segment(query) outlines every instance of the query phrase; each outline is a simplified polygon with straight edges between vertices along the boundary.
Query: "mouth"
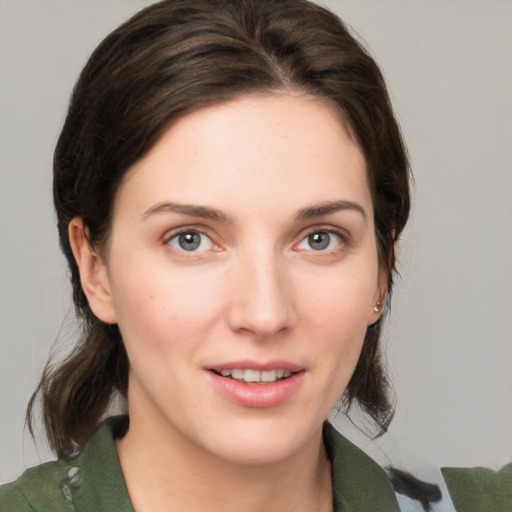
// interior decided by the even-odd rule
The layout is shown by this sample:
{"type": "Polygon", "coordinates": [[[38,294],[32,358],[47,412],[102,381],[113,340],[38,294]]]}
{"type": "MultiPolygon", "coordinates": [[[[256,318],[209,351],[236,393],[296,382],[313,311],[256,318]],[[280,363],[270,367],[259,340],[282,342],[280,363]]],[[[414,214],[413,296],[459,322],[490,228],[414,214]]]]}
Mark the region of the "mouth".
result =
{"type": "Polygon", "coordinates": [[[251,408],[271,408],[287,402],[300,388],[305,380],[306,368],[286,361],[275,361],[262,364],[254,361],[239,361],[206,368],[207,379],[216,391],[223,397],[236,405],[251,408]]]}
{"type": "Polygon", "coordinates": [[[307,371],[306,367],[289,360],[277,359],[264,361],[258,360],[247,359],[214,364],[205,368],[207,380],[222,397],[238,406],[250,408],[271,408],[288,402],[292,397],[303,385],[307,371]]]}
{"type": "Polygon", "coordinates": [[[290,370],[282,368],[278,368],[267,370],[262,370],[238,368],[232,368],[234,369],[209,370],[217,375],[226,378],[249,384],[264,385],[273,383],[287,379],[297,372],[293,372],[290,370]]]}

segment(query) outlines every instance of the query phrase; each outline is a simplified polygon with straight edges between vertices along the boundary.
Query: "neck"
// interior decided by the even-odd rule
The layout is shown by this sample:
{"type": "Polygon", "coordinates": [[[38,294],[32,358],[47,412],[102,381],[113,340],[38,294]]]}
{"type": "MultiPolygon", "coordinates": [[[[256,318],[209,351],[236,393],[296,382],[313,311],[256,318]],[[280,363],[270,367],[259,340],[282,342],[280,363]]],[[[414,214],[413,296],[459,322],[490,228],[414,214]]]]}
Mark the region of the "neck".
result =
{"type": "Polygon", "coordinates": [[[326,512],[332,512],[332,493],[330,465],[323,445],[321,428],[299,452],[286,459],[266,464],[234,463],[215,456],[170,429],[158,429],[153,422],[139,422],[131,418],[129,431],[124,438],[117,440],[116,445],[122,470],[134,509],[138,512],[169,510],[169,504],[173,504],[173,509],[194,512],[198,511],[227,512],[243,510],[247,512],[275,512],[284,510],[326,512]]]}

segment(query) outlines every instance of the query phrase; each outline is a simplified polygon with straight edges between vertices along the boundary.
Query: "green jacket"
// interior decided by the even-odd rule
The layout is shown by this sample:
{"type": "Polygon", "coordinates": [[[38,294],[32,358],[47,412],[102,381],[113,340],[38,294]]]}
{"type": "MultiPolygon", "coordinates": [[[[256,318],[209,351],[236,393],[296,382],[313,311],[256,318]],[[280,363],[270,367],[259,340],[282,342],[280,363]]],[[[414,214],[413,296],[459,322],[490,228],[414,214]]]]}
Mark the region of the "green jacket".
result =
{"type": "MultiPolygon", "coordinates": [[[[82,454],[72,459],[49,462],[27,470],[19,479],[0,488],[0,512],[134,512],[126,489],[115,449],[114,438],[122,427],[120,418],[112,418],[103,425],[91,439],[82,454]]],[[[327,423],[324,432],[324,440],[333,465],[334,498],[337,512],[399,512],[398,503],[387,475],[375,462],[327,423]]],[[[512,468],[511,464],[498,473],[483,469],[468,470],[444,469],[443,473],[458,512],[512,512],[512,468]]]]}

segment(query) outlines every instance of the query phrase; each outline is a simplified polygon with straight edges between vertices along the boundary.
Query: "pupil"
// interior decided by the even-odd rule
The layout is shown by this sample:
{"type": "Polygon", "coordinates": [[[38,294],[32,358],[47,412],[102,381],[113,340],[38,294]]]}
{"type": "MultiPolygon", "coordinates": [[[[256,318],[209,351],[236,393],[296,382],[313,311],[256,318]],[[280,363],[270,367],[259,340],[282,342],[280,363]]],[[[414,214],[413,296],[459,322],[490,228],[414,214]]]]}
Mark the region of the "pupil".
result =
{"type": "Polygon", "coordinates": [[[186,233],[179,236],[179,244],[182,249],[189,251],[197,249],[199,246],[201,241],[199,233],[186,233]]]}
{"type": "Polygon", "coordinates": [[[308,236],[308,241],[312,249],[317,250],[322,250],[328,247],[330,240],[330,235],[327,233],[315,233],[308,236]]]}

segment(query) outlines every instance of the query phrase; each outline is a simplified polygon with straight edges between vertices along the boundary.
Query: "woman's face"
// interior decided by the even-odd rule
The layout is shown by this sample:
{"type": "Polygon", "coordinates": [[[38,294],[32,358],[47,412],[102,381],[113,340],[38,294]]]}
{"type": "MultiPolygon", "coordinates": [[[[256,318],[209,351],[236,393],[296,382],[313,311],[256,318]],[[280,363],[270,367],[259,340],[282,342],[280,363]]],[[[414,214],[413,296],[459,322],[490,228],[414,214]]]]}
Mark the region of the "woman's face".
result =
{"type": "Polygon", "coordinates": [[[332,109],[316,98],[277,94],[250,96],[194,112],[173,125],[146,156],[129,172],[116,197],[111,235],[106,250],[106,263],[100,273],[109,300],[101,306],[90,305],[101,319],[119,324],[130,362],[129,393],[130,427],[148,433],[148,442],[164,436],[226,460],[255,463],[280,461],[301,450],[320,435],[322,423],[345,389],[358,360],[367,326],[378,319],[373,307],[385,292],[385,276],[379,274],[371,198],[363,154],[332,109]]]}

